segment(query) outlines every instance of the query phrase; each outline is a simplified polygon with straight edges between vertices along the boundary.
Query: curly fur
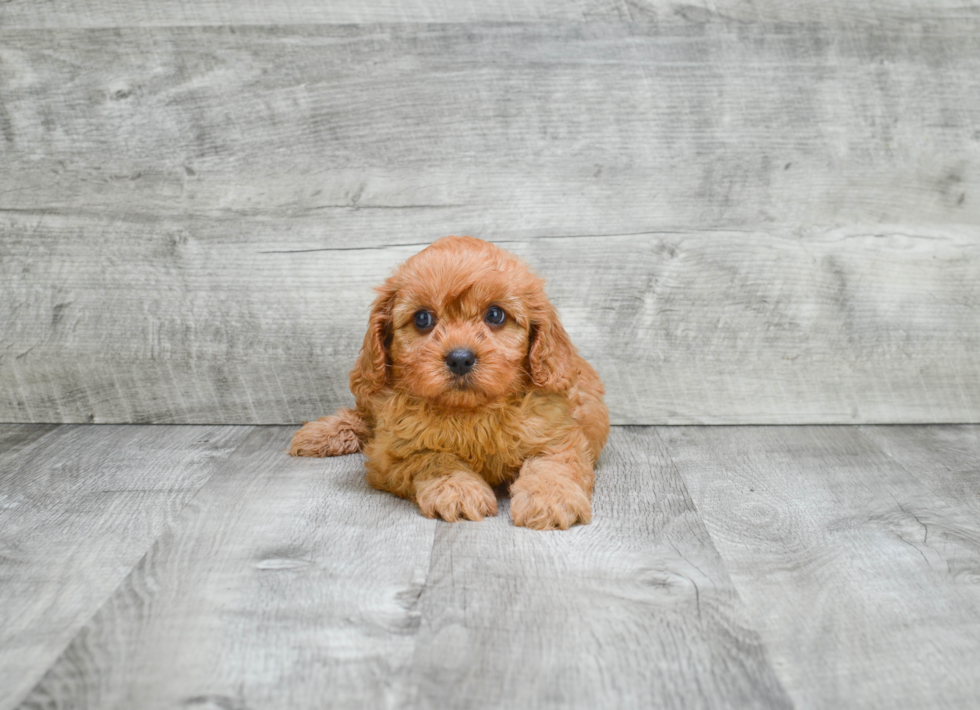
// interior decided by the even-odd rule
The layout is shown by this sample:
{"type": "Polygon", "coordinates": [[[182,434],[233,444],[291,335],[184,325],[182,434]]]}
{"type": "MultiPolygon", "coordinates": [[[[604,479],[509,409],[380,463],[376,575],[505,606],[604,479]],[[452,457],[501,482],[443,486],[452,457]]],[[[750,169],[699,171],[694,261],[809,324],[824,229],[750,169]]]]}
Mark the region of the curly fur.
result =
{"type": "Polygon", "coordinates": [[[424,515],[448,520],[478,520],[498,512],[493,486],[509,483],[513,524],[538,529],[566,529],[575,524],[590,522],[594,464],[606,440],[609,427],[602,383],[593,368],[577,353],[544,291],[544,283],[521,260],[492,244],[469,237],[445,237],[412,257],[378,288],[362,348],[349,379],[357,406],[304,425],[294,436],[289,453],[296,456],[330,456],[363,451],[366,456],[367,480],[372,486],[415,501],[424,515]],[[464,377],[453,375],[446,363],[446,354],[461,347],[473,351],[477,365],[464,377]],[[415,327],[414,314],[423,308],[435,314],[435,326],[424,332],[415,327]],[[501,326],[488,325],[483,318],[491,304],[503,309],[507,318],[501,326]]]}

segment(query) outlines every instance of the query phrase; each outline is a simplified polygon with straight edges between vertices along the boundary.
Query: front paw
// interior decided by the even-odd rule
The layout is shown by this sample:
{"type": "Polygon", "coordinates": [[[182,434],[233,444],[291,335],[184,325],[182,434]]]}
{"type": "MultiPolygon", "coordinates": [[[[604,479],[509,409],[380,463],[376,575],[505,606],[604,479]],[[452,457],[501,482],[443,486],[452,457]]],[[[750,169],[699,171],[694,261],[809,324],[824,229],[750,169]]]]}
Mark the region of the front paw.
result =
{"type": "Polygon", "coordinates": [[[448,522],[454,522],[461,519],[476,521],[482,520],[486,516],[494,516],[498,512],[495,494],[486,481],[472,471],[457,471],[450,474],[439,476],[415,483],[416,500],[422,513],[429,518],[439,517],[448,522]]]}
{"type": "Polygon", "coordinates": [[[592,516],[590,499],[583,489],[573,481],[564,476],[542,473],[529,476],[521,476],[511,486],[511,501],[510,508],[513,524],[537,530],[566,530],[577,523],[588,524],[592,516]]]}
{"type": "Polygon", "coordinates": [[[338,456],[357,452],[362,448],[357,432],[347,416],[339,415],[332,415],[313,422],[308,422],[294,434],[288,453],[293,456],[317,457],[338,456]]]}

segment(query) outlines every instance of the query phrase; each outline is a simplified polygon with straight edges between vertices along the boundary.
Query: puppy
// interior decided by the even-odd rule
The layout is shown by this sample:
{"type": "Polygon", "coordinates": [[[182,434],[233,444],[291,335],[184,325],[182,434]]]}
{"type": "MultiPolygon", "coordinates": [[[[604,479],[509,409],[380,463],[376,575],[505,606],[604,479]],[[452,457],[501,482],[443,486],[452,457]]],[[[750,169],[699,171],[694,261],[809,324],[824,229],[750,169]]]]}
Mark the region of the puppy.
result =
{"type": "Polygon", "coordinates": [[[543,280],[512,254],[477,238],[452,236],[440,239],[405,262],[378,288],[363,345],[349,379],[357,406],[304,425],[292,438],[291,456],[332,456],[364,451],[369,485],[415,501],[424,515],[449,521],[478,520],[498,512],[493,486],[510,483],[512,523],[536,529],[563,529],[590,522],[594,466],[610,429],[602,384],[595,370],[577,353],[543,289],[543,280]]]}

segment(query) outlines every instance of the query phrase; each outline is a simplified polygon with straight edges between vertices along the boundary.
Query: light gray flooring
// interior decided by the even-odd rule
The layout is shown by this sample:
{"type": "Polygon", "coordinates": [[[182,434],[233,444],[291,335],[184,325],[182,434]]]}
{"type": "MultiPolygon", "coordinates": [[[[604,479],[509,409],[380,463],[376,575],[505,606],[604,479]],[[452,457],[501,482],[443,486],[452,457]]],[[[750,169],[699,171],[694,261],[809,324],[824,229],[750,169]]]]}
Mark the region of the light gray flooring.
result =
{"type": "Polygon", "coordinates": [[[448,524],[423,518],[411,504],[366,487],[360,456],[323,460],[290,458],[284,453],[291,427],[0,425],[0,708],[363,708],[726,707],[978,707],[980,694],[980,426],[616,428],[600,463],[591,525],[547,534],[512,527],[505,497],[498,517],[479,523],[448,524]]]}

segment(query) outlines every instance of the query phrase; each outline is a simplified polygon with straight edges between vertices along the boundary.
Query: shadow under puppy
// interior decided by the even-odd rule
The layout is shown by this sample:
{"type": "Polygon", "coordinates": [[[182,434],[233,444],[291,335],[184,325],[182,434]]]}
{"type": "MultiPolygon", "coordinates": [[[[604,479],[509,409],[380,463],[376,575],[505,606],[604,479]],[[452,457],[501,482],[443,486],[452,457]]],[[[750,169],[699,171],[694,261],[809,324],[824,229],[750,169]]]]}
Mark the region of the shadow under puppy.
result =
{"type": "Polygon", "coordinates": [[[295,456],[332,456],[364,451],[368,481],[372,486],[415,501],[424,515],[453,521],[497,514],[494,486],[510,482],[512,523],[536,529],[566,529],[576,523],[590,523],[594,465],[610,430],[602,383],[594,369],[577,353],[544,291],[544,283],[519,258],[487,242],[469,237],[445,237],[407,260],[378,288],[362,350],[349,377],[357,406],[306,424],[294,434],[289,453],[295,456]]]}

